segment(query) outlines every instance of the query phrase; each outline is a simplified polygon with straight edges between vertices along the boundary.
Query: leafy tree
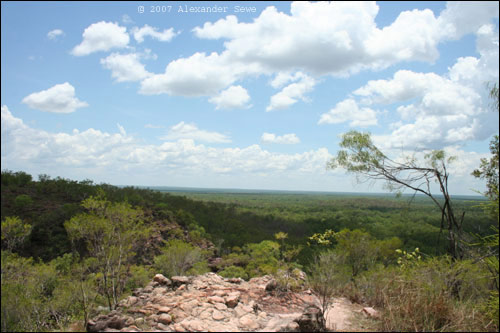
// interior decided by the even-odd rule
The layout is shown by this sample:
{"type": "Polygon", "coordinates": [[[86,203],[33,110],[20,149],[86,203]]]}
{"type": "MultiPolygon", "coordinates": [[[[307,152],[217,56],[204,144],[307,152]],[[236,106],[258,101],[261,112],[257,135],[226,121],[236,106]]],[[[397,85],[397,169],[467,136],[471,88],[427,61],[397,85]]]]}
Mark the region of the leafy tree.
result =
{"type": "Polygon", "coordinates": [[[31,197],[30,196],[25,194],[21,194],[16,197],[14,201],[14,204],[18,212],[21,212],[25,211],[28,207],[32,205],[33,201],[31,197]]]}
{"type": "Polygon", "coordinates": [[[443,150],[434,150],[424,156],[425,164],[421,165],[415,157],[407,157],[404,161],[398,162],[389,158],[373,144],[369,133],[362,133],[355,131],[351,131],[342,135],[341,147],[345,149],[339,151],[336,157],[332,158],[326,166],[331,169],[342,167],[358,176],[358,181],[375,180],[385,180],[387,188],[392,191],[401,191],[405,189],[410,189],[417,193],[427,195],[441,211],[441,230],[446,228],[448,232],[448,252],[455,259],[463,257],[464,253],[462,238],[462,226],[465,212],[457,219],[448,189],[448,182],[449,174],[446,166],[454,161],[455,157],[447,157],[443,150]],[[432,194],[430,186],[431,182],[436,182],[443,196],[444,201],[432,194]]]}
{"type": "Polygon", "coordinates": [[[161,249],[162,253],[154,258],[154,265],[160,272],[168,277],[182,275],[184,275],[196,264],[205,260],[200,249],[184,241],[176,239],[173,239],[167,242],[166,246],[161,249]]]}
{"type": "Polygon", "coordinates": [[[29,235],[31,231],[31,227],[29,224],[25,224],[17,217],[6,217],[6,219],[1,222],[1,239],[2,249],[5,249],[9,251],[12,251],[23,242],[25,238],[29,235]]]}
{"type": "Polygon", "coordinates": [[[369,269],[375,262],[378,256],[378,251],[379,249],[375,240],[371,236],[371,235],[358,229],[352,230],[345,229],[335,234],[336,236],[337,244],[334,250],[340,260],[339,261],[343,264],[349,266],[351,273],[351,279],[353,280],[360,273],[369,269]]]}
{"type": "Polygon", "coordinates": [[[247,279],[248,277],[247,273],[246,273],[244,268],[237,266],[232,265],[225,268],[222,271],[218,272],[219,275],[226,278],[238,278],[247,279]]]}
{"type": "MultiPolygon", "coordinates": [[[[479,168],[473,171],[472,175],[478,178],[485,179],[487,182],[487,190],[484,194],[493,201],[498,200],[499,186],[499,156],[500,152],[499,141],[499,136],[495,135],[490,142],[490,151],[492,155],[489,160],[485,158],[481,158],[479,168]]],[[[499,112],[499,93],[498,86],[495,84],[490,91],[490,96],[494,101],[492,105],[495,111],[499,112]]]]}
{"type": "MultiPolygon", "coordinates": [[[[309,286],[319,299],[323,316],[326,316],[328,309],[332,302],[332,298],[337,290],[339,283],[339,268],[336,264],[338,260],[337,254],[331,250],[320,253],[316,258],[310,267],[307,281],[309,286]]],[[[325,323],[323,322],[319,326],[324,327],[325,323]]]]}
{"type": "Polygon", "coordinates": [[[269,240],[265,240],[257,244],[253,243],[245,245],[245,251],[250,255],[250,260],[246,268],[246,271],[249,277],[262,276],[260,275],[272,274],[276,272],[278,267],[279,249],[280,247],[278,243],[269,240]]]}
{"type": "Polygon", "coordinates": [[[485,158],[481,158],[479,168],[474,170],[472,174],[475,178],[485,179],[487,183],[487,190],[484,194],[493,201],[498,199],[499,179],[499,154],[500,150],[499,143],[499,136],[495,135],[490,143],[490,151],[492,155],[489,159],[485,158]]]}
{"type": "Polygon", "coordinates": [[[106,297],[110,310],[115,307],[123,288],[125,274],[134,254],[133,250],[136,245],[147,236],[149,228],[144,225],[144,215],[141,209],[134,209],[127,203],[112,203],[106,200],[102,191],[98,196],[92,196],[82,202],[82,206],[86,209],[86,213],[76,215],[64,224],[69,236],[72,241],[83,240],[86,244],[88,253],[95,258],[93,269],[97,270],[100,283],[100,290],[106,297]]]}

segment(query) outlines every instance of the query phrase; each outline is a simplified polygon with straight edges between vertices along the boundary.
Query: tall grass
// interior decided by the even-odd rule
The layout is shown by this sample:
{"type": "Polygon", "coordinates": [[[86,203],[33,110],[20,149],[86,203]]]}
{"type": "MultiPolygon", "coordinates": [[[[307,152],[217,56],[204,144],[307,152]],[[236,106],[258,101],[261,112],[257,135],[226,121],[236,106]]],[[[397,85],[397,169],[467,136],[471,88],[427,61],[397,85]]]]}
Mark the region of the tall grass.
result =
{"type": "Polygon", "coordinates": [[[498,326],[484,311],[488,302],[491,288],[486,272],[479,266],[469,261],[453,261],[447,257],[439,257],[415,262],[403,267],[393,267],[385,268],[381,266],[365,273],[344,289],[344,295],[357,302],[363,302],[379,308],[382,312],[380,323],[380,330],[385,331],[498,331],[498,326]]]}

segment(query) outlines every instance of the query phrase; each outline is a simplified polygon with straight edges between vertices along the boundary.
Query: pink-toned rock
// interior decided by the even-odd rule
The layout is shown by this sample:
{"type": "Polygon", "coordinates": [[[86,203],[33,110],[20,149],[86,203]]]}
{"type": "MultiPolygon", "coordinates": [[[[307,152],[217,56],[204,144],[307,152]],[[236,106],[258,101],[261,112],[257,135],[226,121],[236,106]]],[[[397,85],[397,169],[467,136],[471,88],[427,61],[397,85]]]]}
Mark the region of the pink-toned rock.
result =
{"type": "Polygon", "coordinates": [[[161,274],[156,274],[153,279],[153,281],[160,283],[160,284],[169,285],[171,284],[171,281],[163,275],[161,274]]]}
{"type": "Polygon", "coordinates": [[[248,313],[252,312],[253,310],[252,308],[241,303],[239,303],[234,309],[237,316],[239,318],[247,314],[248,313]]]}
{"type": "Polygon", "coordinates": [[[173,315],[177,323],[179,320],[179,322],[188,316],[185,312],[178,308],[174,308],[170,313],[172,315],[173,315]]]}
{"type": "Polygon", "coordinates": [[[170,307],[162,306],[163,307],[159,307],[158,310],[159,313],[167,313],[171,311],[171,308],[170,307]]]}
{"type": "Polygon", "coordinates": [[[164,331],[168,331],[170,330],[169,326],[166,325],[161,323],[159,323],[158,322],[157,327],[160,329],[164,331]]]}
{"type": "Polygon", "coordinates": [[[369,317],[378,318],[380,317],[380,315],[378,311],[371,307],[366,307],[364,308],[363,308],[362,312],[369,317]]]}
{"type": "Polygon", "coordinates": [[[211,304],[220,303],[224,303],[224,299],[222,297],[216,296],[212,296],[208,297],[208,302],[213,303],[211,304]]]}
{"type": "Polygon", "coordinates": [[[200,319],[204,320],[208,320],[212,319],[212,309],[207,309],[202,312],[201,312],[199,316],[196,316],[200,319]]]}
{"type": "Polygon", "coordinates": [[[185,328],[179,323],[177,323],[173,325],[173,329],[177,332],[184,332],[185,330],[185,328]]]}
{"type": "Polygon", "coordinates": [[[129,296],[124,303],[125,305],[125,306],[129,307],[135,304],[139,301],[139,298],[134,296],[129,296]]]}
{"type": "Polygon", "coordinates": [[[191,331],[204,331],[205,329],[205,327],[204,322],[198,319],[194,319],[190,320],[186,319],[185,320],[181,322],[181,324],[186,330],[191,331]]]}
{"type": "Polygon", "coordinates": [[[247,314],[239,319],[239,323],[240,327],[244,330],[249,329],[254,330],[259,328],[259,324],[256,322],[256,318],[255,316],[251,314],[247,314]]]}
{"type": "Polygon", "coordinates": [[[187,313],[191,313],[192,310],[199,305],[199,303],[196,299],[188,302],[185,302],[180,305],[180,308],[187,313]]]}
{"type": "Polygon", "coordinates": [[[217,310],[222,311],[227,310],[227,306],[223,303],[214,303],[214,306],[217,310]]]}
{"type": "Polygon", "coordinates": [[[157,321],[160,323],[167,325],[169,325],[172,321],[172,316],[166,313],[162,313],[159,317],[157,321]]]}
{"type": "Polygon", "coordinates": [[[178,286],[184,284],[188,284],[190,280],[189,279],[187,276],[173,276],[171,279],[172,282],[174,286],[178,286]]]}
{"type": "Polygon", "coordinates": [[[236,307],[239,301],[239,295],[229,295],[225,297],[225,303],[229,308],[233,308],[236,307]]]}
{"type": "Polygon", "coordinates": [[[224,319],[225,317],[223,313],[217,310],[214,310],[212,314],[212,317],[213,319],[218,321],[224,319]]]}
{"type": "Polygon", "coordinates": [[[227,291],[223,290],[216,290],[214,293],[215,297],[216,296],[222,297],[227,295],[227,291]]]}

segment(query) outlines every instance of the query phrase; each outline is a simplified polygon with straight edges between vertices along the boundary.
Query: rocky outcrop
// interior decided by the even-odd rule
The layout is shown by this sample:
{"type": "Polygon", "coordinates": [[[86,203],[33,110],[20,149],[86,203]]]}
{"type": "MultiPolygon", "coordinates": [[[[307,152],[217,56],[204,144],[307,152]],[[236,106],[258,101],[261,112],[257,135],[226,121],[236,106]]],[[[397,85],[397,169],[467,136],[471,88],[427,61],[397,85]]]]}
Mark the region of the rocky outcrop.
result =
{"type": "Polygon", "coordinates": [[[145,331],[189,331],[193,332],[206,331],[210,332],[229,331],[299,331],[301,327],[309,327],[304,321],[304,311],[308,308],[309,318],[316,319],[310,313],[317,303],[317,299],[308,291],[283,293],[277,294],[272,292],[272,288],[268,287],[273,280],[269,275],[245,281],[241,279],[225,279],[214,273],[207,274],[193,277],[172,277],[170,280],[158,273],[145,288],[136,289],[132,295],[122,300],[116,310],[88,321],[87,330],[91,332],[104,331],[138,332],[145,331]]]}

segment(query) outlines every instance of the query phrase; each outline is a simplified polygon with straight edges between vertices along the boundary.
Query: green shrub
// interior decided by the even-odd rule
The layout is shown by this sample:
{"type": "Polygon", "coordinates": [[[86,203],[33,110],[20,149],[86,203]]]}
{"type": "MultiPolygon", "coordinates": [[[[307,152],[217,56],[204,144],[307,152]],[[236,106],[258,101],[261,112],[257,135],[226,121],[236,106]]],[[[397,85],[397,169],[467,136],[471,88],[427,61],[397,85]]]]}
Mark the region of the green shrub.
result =
{"type": "Polygon", "coordinates": [[[196,262],[186,273],[189,275],[201,275],[210,272],[211,270],[208,266],[208,264],[206,260],[201,260],[203,261],[196,262]]]}
{"type": "Polygon", "coordinates": [[[248,276],[244,269],[244,268],[237,266],[232,265],[225,268],[222,271],[218,272],[219,275],[226,278],[237,278],[248,279],[248,276]]]}
{"type": "Polygon", "coordinates": [[[1,239],[2,249],[6,249],[12,251],[17,247],[22,244],[25,238],[30,234],[32,227],[28,224],[23,224],[20,218],[16,217],[6,217],[1,223],[1,239]]]}
{"type": "Polygon", "coordinates": [[[278,260],[280,253],[280,247],[278,243],[269,240],[265,240],[257,244],[254,243],[245,245],[245,252],[247,252],[250,257],[249,263],[247,265],[245,270],[249,277],[259,276],[276,273],[278,266],[279,261],[278,260]]]}
{"type": "Polygon", "coordinates": [[[146,266],[131,265],[129,273],[125,285],[125,290],[132,291],[137,288],[142,288],[151,280],[154,275],[154,271],[150,268],[146,266]]]}
{"type": "Polygon", "coordinates": [[[168,277],[179,275],[185,275],[187,271],[197,263],[203,261],[204,259],[200,249],[195,247],[190,244],[178,239],[173,239],[167,242],[166,246],[161,249],[162,254],[154,258],[154,266],[159,272],[168,277]]]}

